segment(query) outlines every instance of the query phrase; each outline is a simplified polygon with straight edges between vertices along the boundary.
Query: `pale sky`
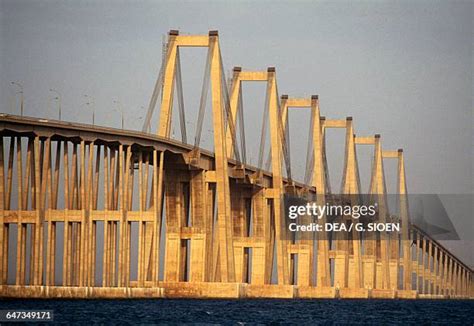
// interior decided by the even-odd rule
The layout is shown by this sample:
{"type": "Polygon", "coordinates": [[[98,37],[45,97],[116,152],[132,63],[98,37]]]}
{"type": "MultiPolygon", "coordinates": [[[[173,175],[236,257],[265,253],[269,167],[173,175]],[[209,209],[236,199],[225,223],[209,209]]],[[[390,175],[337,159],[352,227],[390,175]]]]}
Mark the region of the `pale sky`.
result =
{"type": "MultiPolygon", "coordinates": [[[[0,0],[0,112],[19,114],[18,101],[14,102],[14,87],[9,83],[16,80],[24,85],[25,115],[57,119],[57,111],[50,88],[55,88],[62,94],[63,120],[91,123],[91,108],[83,94],[93,97],[97,124],[120,128],[121,117],[114,100],[121,102],[125,113],[125,129],[140,129],[161,62],[162,38],[171,29],[179,29],[182,34],[207,34],[209,30],[219,29],[221,49],[226,72],[237,66],[254,70],[265,70],[269,66],[276,66],[279,93],[302,97],[319,93],[321,100],[321,114],[329,118],[354,117],[355,133],[361,136],[381,133],[384,150],[404,148],[409,193],[473,194],[473,51],[473,1],[276,1],[196,1],[52,1],[0,0]]],[[[198,107],[206,52],[202,49],[186,49],[181,52],[187,119],[190,123],[190,139],[198,107]]],[[[244,85],[244,104],[247,142],[252,163],[256,163],[265,89],[263,85],[244,85]]],[[[308,129],[306,113],[292,111],[290,117],[292,163],[296,176],[303,174],[308,129]]],[[[330,131],[328,135],[328,151],[332,184],[338,188],[343,165],[344,132],[330,131]]],[[[363,185],[367,188],[371,157],[370,150],[361,149],[359,156],[363,185]]],[[[386,163],[388,190],[396,188],[396,164],[386,163]]],[[[452,208],[454,218],[472,220],[473,202],[461,213],[452,208]]],[[[472,238],[472,223],[465,233],[472,238]]],[[[209,144],[210,133],[202,135],[209,144]]],[[[156,114],[151,123],[157,124],[156,114]]]]}

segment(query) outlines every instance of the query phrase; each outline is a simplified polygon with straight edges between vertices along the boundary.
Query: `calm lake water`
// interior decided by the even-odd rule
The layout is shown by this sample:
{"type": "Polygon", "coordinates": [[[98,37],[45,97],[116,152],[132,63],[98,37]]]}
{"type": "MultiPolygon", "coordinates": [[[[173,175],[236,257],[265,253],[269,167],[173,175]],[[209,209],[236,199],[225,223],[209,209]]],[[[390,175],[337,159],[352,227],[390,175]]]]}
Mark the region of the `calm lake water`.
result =
{"type": "Polygon", "coordinates": [[[54,310],[54,321],[59,323],[96,324],[182,324],[186,323],[193,324],[305,324],[309,325],[320,324],[407,324],[474,325],[474,300],[456,301],[420,300],[416,301],[400,300],[237,300],[164,300],[157,299],[147,300],[29,300],[0,300],[0,309],[35,309],[54,310]]]}

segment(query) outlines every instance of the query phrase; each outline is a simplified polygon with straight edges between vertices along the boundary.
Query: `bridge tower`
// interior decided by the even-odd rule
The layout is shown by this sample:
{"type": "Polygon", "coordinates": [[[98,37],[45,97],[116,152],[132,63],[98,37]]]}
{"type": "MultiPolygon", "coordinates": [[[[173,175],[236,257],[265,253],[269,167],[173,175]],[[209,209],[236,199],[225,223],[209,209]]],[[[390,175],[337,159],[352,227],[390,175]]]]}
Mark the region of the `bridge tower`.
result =
{"type": "MultiPolygon", "coordinates": [[[[346,137],[344,169],[343,175],[341,192],[344,198],[350,201],[351,205],[354,206],[362,204],[359,197],[360,193],[360,179],[359,175],[355,137],[352,117],[346,117],[346,137]]],[[[346,244],[345,258],[347,266],[346,270],[347,276],[345,280],[345,286],[354,289],[359,289],[363,287],[363,270],[362,265],[360,233],[354,229],[352,231],[352,242],[345,238],[346,244]],[[352,255],[352,259],[348,258],[351,253],[352,255]]],[[[352,216],[348,216],[349,220],[355,221],[352,216]]]]}
{"type": "MultiPolygon", "coordinates": [[[[244,71],[239,67],[235,66],[231,89],[230,103],[233,125],[236,125],[239,108],[239,103],[241,91],[241,83],[247,81],[267,83],[267,90],[268,108],[267,106],[270,131],[270,150],[272,169],[273,174],[271,187],[257,191],[253,197],[257,207],[255,218],[256,229],[263,231],[255,236],[264,238],[251,244],[253,251],[259,253],[256,257],[263,257],[267,259],[264,264],[254,259],[253,279],[258,284],[270,284],[273,261],[273,249],[276,245],[277,273],[278,284],[289,284],[289,270],[287,254],[287,245],[285,221],[283,210],[283,198],[284,192],[282,168],[282,150],[283,145],[279,103],[275,67],[270,67],[265,71],[244,71]],[[274,235],[269,234],[271,228],[269,214],[274,214],[274,235]],[[271,207],[271,212],[266,207],[271,207]],[[259,243],[264,243],[263,248],[259,243]]],[[[232,158],[235,146],[235,135],[229,127],[226,134],[227,150],[227,157],[232,158]]],[[[254,177],[255,183],[259,185],[261,177],[264,152],[261,147],[258,171],[254,177]]],[[[240,261],[242,259],[240,255],[235,257],[240,261]]],[[[242,267],[241,262],[235,263],[242,267]]],[[[266,136],[262,132],[262,137],[266,136]]]]}
{"type": "MultiPolygon", "coordinates": [[[[378,221],[385,224],[388,214],[389,216],[387,198],[384,169],[383,166],[383,154],[380,135],[376,134],[375,137],[375,145],[373,171],[370,189],[370,194],[374,203],[376,203],[378,207],[378,221]]],[[[385,232],[381,232],[379,244],[381,248],[377,248],[376,257],[378,257],[378,250],[380,250],[380,263],[376,262],[376,269],[375,288],[386,290],[391,289],[389,260],[390,254],[390,249],[389,245],[390,241],[385,232]]]]}
{"type": "MultiPolygon", "coordinates": [[[[218,242],[218,251],[213,254],[213,279],[218,278],[223,282],[235,282],[235,273],[232,237],[232,221],[230,211],[231,204],[228,172],[227,167],[227,152],[225,138],[225,125],[223,95],[223,88],[227,86],[223,80],[223,73],[218,35],[218,31],[210,31],[208,35],[179,35],[179,31],[170,31],[163,77],[163,93],[160,112],[160,120],[157,135],[166,138],[170,137],[172,111],[173,101],[173,91],[177,76],[177,69],[179,69],[179,49],[185,47],[205,47],[209,48],[212,107],[215,159],[214,182],[195,182],[191,184],[195,186],[191,191],[193,197],[190,202],[196,202],[198,198],[202,198],[209,188],[209,183],[215,183],[217,200],[217,233],[213,235],[218,242]]],[[[179,266],[184,263],[179,252],[186,250],[181,242],[183,229],[178,229],[168,233],[166,241],[166,266],[168,270],[166,280],[177,281],[177,271],[183,268],[179,266]]],[[[194,241],[194,247],[191,251],[203,253],[202,258],[194,257],[194,262],[204,264],[206,248],[201,248],[206,241],[194,241]]],[[[204,181],[204,173],[197,177],[204,181]]],[[[173,218],[171,213],[166,215],[169,219],[173,218]]],[[[182,227],[183,223],[173,223],[182,227]]],[[[168,195],[169,200],[175,200],[168,195]]],[[[169,174],[168,179],[174,177],[169,174]]],[[[173,207],[172,202],[168,207],[173,207]]],[[[201,205],[207,206],[206,202],[201,205]]],[[[168,181],[167,185],[172,186],[168,181]]]]}
{"type": "MultiPolygon", "coordinates": [[[[300,239],[296,239],[296,243],[290,246],[288,254],[291,261],[290,268],[293,272],[293,258],[295,254],[298,255],[298,269],[297,282],[298,286],[316,286],[314,278],[315,272],[313,267],[315,259],[313,243],[315,239],[312,233],[304,233],[300,239]]],[[[308,109],[311,111],[310,129],[310,135],[317,135],[321,133],[320,124],[315,122],[320,120],[319,111],[319,104],[318,95],[314,95],[309,98],[291,98],[286,95],[281,95],[281,109],[283,133],[284,135],[286,132],[288,117],[288,112],[289,108],[308,109]]],[[[316,155],[320,155],[317,144],[313,144],[309,147],[313,149],[312,157],[312,161],[308,161],[309,165],[314,164],[316,155]]],[[[325,262],[328,258],[328,253],[321,252],[321,257],[325,262]]],[[[315,170],[315,166],[306,166],[307,172],[315,170]]],[[[312,219],[308,219],[307,224],[311,223],[312,219]]],[[[314,137],[308,141],[315,142],[314,137]]],[[[325,269],[317,272],[325,273],[325,269]]]]}

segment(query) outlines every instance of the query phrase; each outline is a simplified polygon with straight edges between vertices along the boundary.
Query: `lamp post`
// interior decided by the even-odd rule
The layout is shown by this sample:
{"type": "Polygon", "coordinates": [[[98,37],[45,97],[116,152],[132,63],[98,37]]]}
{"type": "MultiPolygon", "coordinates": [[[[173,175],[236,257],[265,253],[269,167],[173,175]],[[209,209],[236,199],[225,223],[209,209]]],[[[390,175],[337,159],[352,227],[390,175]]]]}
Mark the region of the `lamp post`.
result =
{"type": "Polygon", "coordinates": [[[123,108],[120,101],[116,100],[114,100],[113,102],[115,105],[116,103],[119,110],[120,111],[115,110],[120,113],[121,113],[121,126],[123,131],[124,127],[124,115],[123,108]]]}
{"type": "Polygon", "coordinates": [[[21,116],[23,116],[24,104],[24,100],[23,85],[17,82],[13,82],[12,80],[11,84],[16,86],[19,87],[20,91],[18,92],[20,95],[20,110],[21,116]]]}
{"type": "Polygon", "coordinates": [[[92,109],[92,124],[95,125],[95,111],[94,102],[92,97],[86,94],[85,94],[82,96],[88,99],[88,102],[84,103],[88,106],[91,105],[92,109]]]}
{"type": "Polygon", "coordinates": [[[58,91],[54,89],[50,89],[50,92],[56,93],[57,96],[53,99],[58,101],[58,109],[59,121],[61,121],[61,95],[58,91]]]}

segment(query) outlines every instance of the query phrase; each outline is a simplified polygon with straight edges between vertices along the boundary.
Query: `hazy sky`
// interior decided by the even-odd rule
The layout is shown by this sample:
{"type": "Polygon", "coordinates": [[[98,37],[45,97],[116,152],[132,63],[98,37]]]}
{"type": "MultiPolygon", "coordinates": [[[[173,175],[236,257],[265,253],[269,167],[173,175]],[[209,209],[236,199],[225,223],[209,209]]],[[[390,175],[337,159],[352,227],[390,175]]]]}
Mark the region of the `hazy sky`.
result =
{"type": "MultiPolygon", "coordinates": [[[[120,117],[114,99],[123,104],[126,128],[140,129],[161,62],[162,38],[170,29],[179,29],[182,34],[205,34],[212,29],[219,30],[222,55],[227,72],[234,66],[258,70],[276,66],[280,94],[295,96],[321,95],[321,114],[331,118],[354,117],[356,135],[382,134],[383,148],[388,149],[404,148],[409,192],[415,193],[473,194],[473,49],[473,1],[404,1],[268,2],[218,1],[214,2],[104,1],[20,1],[0,0],[0,111],[18,114],[18,103],[13,102],[15,89],[9,82],[18,81],[24,85],[25,101],[25,115],[57,119],[57,111],[50,88],[56,88],[62,95],[63,120],[91,123],[91,106],[85,105],[84,93],[93,97],[97,124],[120,127],[120,117]]],[[[206,52],[202,49],[187,49],[182,51],[182,61],[187,119],[191,128],[197,112],[206,52]]],[[[264,84],[244,86],[244,107],[249,155],[255,165],[265,88],[264,84]]],[[[297,176],[302,174],[308,128],[307,121],[309,114],[302,112],[290,112],[292,162],[297,176]]],[[[343,131],[329,131],[328,148],[332,182],[338,186],[343,163],[344,135],[343,131]]],[[[367,186],[372,152],[362,148],[359,155],[363,185],[367,186]]],[[[386,164],[389,190],[396,186],[396,164],[386,164]]],[[[472,202],[466,213],[472,218],[472,202]]],[[[205,129],[204,139],[211,138],[205,129]]],[[[157,124],[156,114],[152,123],[157,124]]]]}

